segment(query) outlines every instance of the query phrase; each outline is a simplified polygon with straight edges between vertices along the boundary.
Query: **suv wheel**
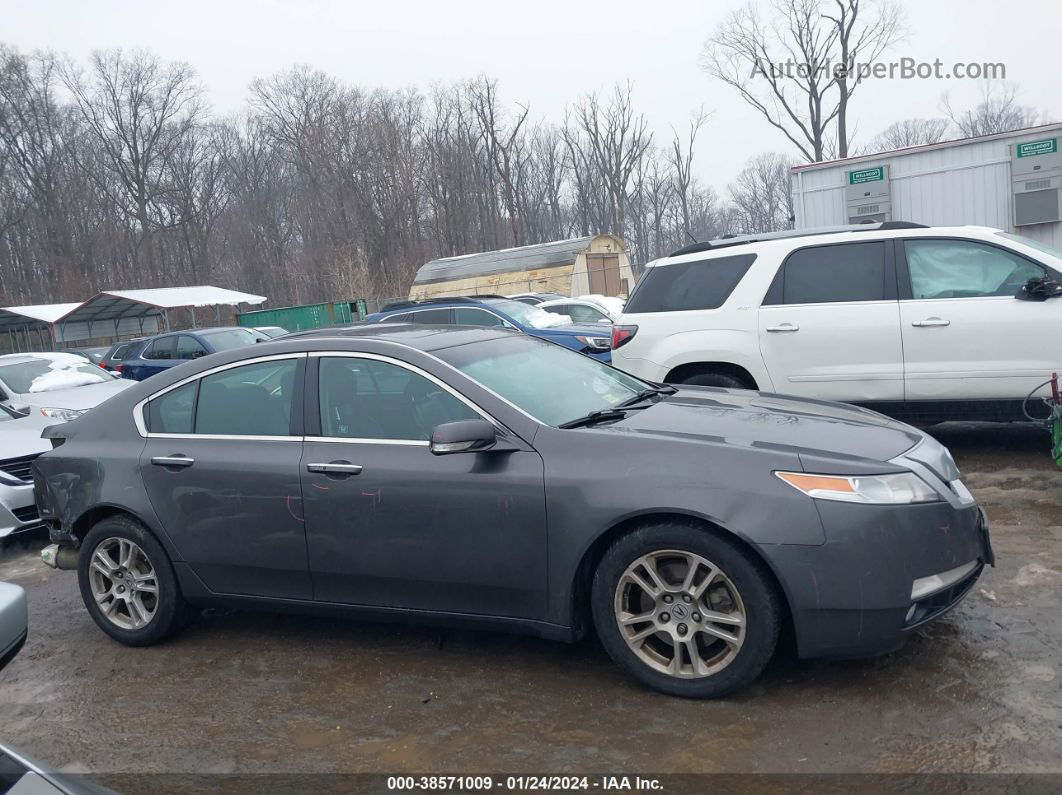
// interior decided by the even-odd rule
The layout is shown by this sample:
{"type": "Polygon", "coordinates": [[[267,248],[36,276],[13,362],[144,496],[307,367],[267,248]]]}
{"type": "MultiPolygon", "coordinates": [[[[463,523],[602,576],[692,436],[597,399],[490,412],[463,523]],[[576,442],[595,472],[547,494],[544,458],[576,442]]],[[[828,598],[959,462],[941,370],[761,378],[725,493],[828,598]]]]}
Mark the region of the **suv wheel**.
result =
{"type": "Polygon", "coordinates": [[[653,689],[672,695],[695,698],[720,698],[748,684],[760,674],[776,648],[781,622],[781,603],[767,575],[740,547],[720,534],[694,524],[668,523],[644,527],[623,537],[607,550],[595,573],[592,588],[592,609],[595,626],[603,645],[619,667],[653,689]]]}
{"type": "Polygon", "coordinates": [[[170,561],[163,548],[143,525],[127,517],[116,516],[102,520],[89,531],[82,544],[78,562],[79,586],[86,608],[99,627],[113,639],[130,646],[147,646],[158,642],[182,629],[190,616],[190,609],[182,597],[170,561]]]}
{"type": "Polygon", "coordinates": [[[691,385],[718,387],[733,389],[748,389],[749,387],[737,377],[720,373],[702,373],[685,377],[679,383],[691,385]]]}

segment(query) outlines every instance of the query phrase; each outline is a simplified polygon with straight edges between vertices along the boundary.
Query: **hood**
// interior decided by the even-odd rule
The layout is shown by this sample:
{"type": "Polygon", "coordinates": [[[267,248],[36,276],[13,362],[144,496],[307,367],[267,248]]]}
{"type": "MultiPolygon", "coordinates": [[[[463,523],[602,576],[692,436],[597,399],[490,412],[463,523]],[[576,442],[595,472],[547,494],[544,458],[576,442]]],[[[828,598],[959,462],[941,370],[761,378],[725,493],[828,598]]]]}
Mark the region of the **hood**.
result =
{"type": "Polygon", "coordinates": [[[0,422],[0,459],[16,458],[39,453],[52,449],[50,441],[41,438],[42,431],[50,423],[42,417],[31,416],[0,422]]]}
{"type": "Polygon", "coordinates": [[[869,410],[846,404],[798,398],[770,393],[731,391],[706,387],[683,387],[680,391],[647,409],[631,412],[622,421],[605,427],[612,430],[665,435],[674,438],[713,440],[734,445],[775,449],[789,453],[835,457],[839,456],[884,461],[899,456],[926,438],[914,428],[869,410]]]}
{"type": "Polygon", "coordinates": [[[80,410],[92,408],[113,395],[133,386],[135,382],[123,379],[112,379],[105,381],[71,388],[32,393],[24,393],[10,396],[9,405],[59,408],[80,410]]]}

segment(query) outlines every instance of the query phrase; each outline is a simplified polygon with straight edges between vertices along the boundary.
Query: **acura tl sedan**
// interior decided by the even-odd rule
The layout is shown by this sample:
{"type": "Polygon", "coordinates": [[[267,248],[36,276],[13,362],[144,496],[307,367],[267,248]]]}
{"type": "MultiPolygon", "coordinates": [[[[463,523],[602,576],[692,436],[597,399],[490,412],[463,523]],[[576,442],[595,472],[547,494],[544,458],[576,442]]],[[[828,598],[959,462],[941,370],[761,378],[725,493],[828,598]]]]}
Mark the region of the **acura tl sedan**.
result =
{"type": "Polygon", "coordinates": [[[748,391],[650,384],[560,346],[501,328],[377,324],[309,332],[184,363],[111,399],[89,417],[45,430],[55,448],[34,461],[35,496],[54,543],[44,558],[60,568],[76,568],[86,610],[105,633],[130,646],[154,644],[181,629],[196,607],[222,604],[522,631],[569,642],[594,629],[618,666],[652,688],[683,697],[719,697],[748,684],[763,670],[787,624],[803,657],[873,655],[897,648],[912,630],[958,604],[993,558],[984,516],[966,489],[947,450],[920,431],[863,408],[748,391]]]}

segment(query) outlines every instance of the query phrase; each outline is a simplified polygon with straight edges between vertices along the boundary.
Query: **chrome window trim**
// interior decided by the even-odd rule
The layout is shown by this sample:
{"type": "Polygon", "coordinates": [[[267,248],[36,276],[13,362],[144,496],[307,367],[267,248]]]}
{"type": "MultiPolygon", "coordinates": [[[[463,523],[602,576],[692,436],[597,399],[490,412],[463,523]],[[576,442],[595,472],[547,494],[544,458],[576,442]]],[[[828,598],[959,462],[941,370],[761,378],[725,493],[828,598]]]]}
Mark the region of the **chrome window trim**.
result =
{"type": "Polygon", "coordinates": [[[402,446],[430,447],[430,442],[422,440],[409,440],[342,437],[307,436],[302,439],[308,442],[343,443],[366,444],[402,446]]]}
{"type": "Polygon", "coordinates": [[[186,434],[152,433],[147,430],[143,412],[149,402],[179,388],[209,375],[238,367],[280,360],[306,358],[306,352],[299,352],[258,357],[217,366],[189,376],[152,394],[135,404],[133,410],[133,418],[136,429],[141,437],[146,438],[206,439],[247,440],[301,440],[302,436],[286,436],[220,435],[190,433],[186,434]]]}

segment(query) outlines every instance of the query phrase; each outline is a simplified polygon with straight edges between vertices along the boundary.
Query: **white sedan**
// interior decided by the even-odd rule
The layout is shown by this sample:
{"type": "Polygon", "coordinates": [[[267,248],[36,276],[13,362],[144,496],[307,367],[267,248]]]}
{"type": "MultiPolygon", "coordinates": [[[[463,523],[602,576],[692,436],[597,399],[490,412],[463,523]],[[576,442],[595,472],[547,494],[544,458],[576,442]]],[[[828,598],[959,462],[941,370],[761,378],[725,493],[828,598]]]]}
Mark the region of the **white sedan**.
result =
{"type": "Polygon", "coordinates": [[[613,323],[622,314],[624,301],[619,298],[597,295],[588,295],[575,298],[564,298],[547,301],[539,304],[537,308],[556,314],[566,315],[570,317],[573,323],[613,323]]]}
{"type": "Polygon", "coordinates": [[[68,421],[84,413],[109,397],[134,385],[133,381],[121,379],[80,356],[59,352],[19,353],[0,356],[0,403],[18,411],[30,411],[59,422],[68,421]]]}

